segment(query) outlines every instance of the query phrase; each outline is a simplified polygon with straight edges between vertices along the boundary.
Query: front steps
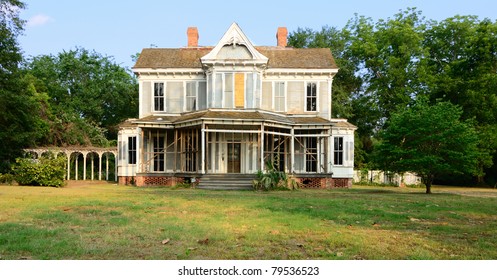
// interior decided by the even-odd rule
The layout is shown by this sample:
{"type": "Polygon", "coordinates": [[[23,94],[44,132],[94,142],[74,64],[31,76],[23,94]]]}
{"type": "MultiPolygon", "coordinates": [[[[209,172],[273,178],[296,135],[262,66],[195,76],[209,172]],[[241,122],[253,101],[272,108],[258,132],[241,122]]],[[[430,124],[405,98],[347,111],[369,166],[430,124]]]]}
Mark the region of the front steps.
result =
{"type": "Polygon", "coordinates": [[[199,184],[197,188],[201,189],[218,190],[253,190],[252,181],[257,177],[252,174],[243,174],[229,173],[227,174],[206,174],[201,177],[199,184]]]}

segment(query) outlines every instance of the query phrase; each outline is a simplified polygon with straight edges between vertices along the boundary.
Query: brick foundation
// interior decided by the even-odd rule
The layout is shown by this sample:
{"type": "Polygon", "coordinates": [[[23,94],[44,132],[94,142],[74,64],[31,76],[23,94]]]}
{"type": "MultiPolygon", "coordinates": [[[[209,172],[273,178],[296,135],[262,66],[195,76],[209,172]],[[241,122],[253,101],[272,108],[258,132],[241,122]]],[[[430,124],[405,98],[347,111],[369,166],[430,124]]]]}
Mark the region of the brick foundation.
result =
{"type": "Polygon", "coordinates": [[[166,176],[136,176],[135,184],[140,187],[145,186],[174,186],[177,184],[182,183],[184,182],[184,178],[180,177],[166,176]]]}
{"type": "Polygon", "coordinates": [[[346,178],[314,177],[297,177],[296,180],[301,184],[301,188],[308,189],[322,189],[343,188],[348,188],[352,187],[352,178],[346,178]]]}
{"type": "Polygon", "coordinates": [[[135,185],[136,183],[136,178],[133,176],[119,176],[118,179],[118,184],[121,185],[135,185]]]}

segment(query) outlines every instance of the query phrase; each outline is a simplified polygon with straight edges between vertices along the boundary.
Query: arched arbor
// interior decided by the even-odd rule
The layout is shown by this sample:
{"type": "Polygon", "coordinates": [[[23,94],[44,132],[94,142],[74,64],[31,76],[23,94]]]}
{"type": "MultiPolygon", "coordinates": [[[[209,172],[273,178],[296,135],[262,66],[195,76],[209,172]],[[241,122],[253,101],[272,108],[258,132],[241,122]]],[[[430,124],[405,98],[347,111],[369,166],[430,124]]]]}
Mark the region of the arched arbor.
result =
{"type": "Polygon", "coordinates": [[[109,168],[109,162],[113,157],[114,163],[114,181],[117,181],[117,147],[106,148],[94,147],[39,147],[37,148],[24,149],[26,156],[37,158],[48,155],[53,155],[54,157],[65,156],[67,160],[66,169],[67,167],[67,172],[66,179],[69,180],[88,180],[86,179],[95,180],[102,180],[105,171],[105,180],[109,180],[110,169],[109,168]],[[82,177],[79,177],[80,171],[78,170],[80,165],[80,160],[82,160],[82,166],[83,168],[82,177]],[[90,164],[89,169],[91,170],[87,170],[88,161],[89,160],[90,164]],[[88,171],[91,176],[87,176],[88,171]],[[103,161],[105,157],[105,166],[103,161]],[[94,167],[96,163],[98,167],[94,167]],[[97,172],[97,176],[95,176],[95,172],[97,172]]]}

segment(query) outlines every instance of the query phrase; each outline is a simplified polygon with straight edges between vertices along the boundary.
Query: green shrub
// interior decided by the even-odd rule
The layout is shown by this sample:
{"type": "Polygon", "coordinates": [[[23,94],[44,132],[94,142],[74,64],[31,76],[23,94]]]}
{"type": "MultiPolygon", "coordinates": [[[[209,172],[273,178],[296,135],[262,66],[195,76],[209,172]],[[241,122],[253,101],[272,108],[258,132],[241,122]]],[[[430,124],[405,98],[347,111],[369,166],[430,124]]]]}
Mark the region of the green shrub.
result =
{"type": "Polygon", "coordinates": [[[13,166],[14,178],[18,183],[20,185],[43,186],[61,187],[64,183],[65,171],[65,159],[62,157],[56,159],[42,158],[37,160],[33,159],[21,158],[16,158],[16,164],[13,166]]]}
{"type": "Polygon", "coordinates": [[[14,176],[12,174],[6,173],[8,174],[0,174],[0,184],[5,184],[12,185],[12,184],[14,180],[14,176]]]}
{"type": "Polygon", "coordinates": [[[294,190],[299,188],[299,184],[292,176],[288,176],[285,172],[277,170],[271,162],[266,162],[266,172],[261,171],[259,170],[256,174],[256,178],[253,182],[253,186],[255,190],[263,190],[265,191],[281,189],[282,190],[294,190]]]}

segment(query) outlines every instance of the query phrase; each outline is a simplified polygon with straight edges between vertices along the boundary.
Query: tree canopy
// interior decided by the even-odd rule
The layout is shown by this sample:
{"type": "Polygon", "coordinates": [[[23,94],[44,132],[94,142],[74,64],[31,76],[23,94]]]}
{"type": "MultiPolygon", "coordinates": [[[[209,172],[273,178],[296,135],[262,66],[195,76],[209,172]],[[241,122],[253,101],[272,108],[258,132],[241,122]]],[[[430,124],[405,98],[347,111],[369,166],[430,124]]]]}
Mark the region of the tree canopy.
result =
{"type": "Polygon", "coordinates": [[[380,142],[375,151],[378,155],[374,156],[377,166],[384,170],[403,173],[408,171],[418,174],[426,186],[426,192],[431,194],[431,186],[435,177],[442,175],[465,174],[465,173],[476,174],[477,170],[477,160],[479,156],[478,146],[478,138],[471,120],[460,120],[463,112],[461,108],[448,102],[440,102],[430,106],[425,98],[419,98],[415,104],[393,114],[386,123],[386,127],[380,132],[380,142]]]}
{"type": "Polygon", "coordinates": [[[107,139],[117,139],[117,127],[124,119],[138,116],[138,88],[136,80],[126,69],[116,64],[111,57],[104,56],[94,51],[90,51],[80,48],[68,51],[64,51],[56,55],[41,55],[28,60],[25,67],[28,74],[33,77],[36,90],[47,93],[50,106],[50,115],[46,118],[50,125],[51,132],[44,140],[45,144],[56,145],[86,145],[103,146],[107,145],[107,139]]]}
{"type": "Polygon", "coordinates": [[[355,163],[357,168],[372,168],[373,150],[375,143],[382,140],[380,132],[393,114],[403,111],[420,98],[426,97],[428,104],[434,105],[440,102],[449,102],[460,107],[462,120],[473,120],[478,141],[478,156],[476,164],[475,183],[483,183],[485,177],[488,184],[495,184],[497,180],[495,171],[497,167],[493,161],[497,155],[497,22],[472,16],[455,16],[439,22],[425,19],[420,11],[410,7],[389,18],[374,21],[370,18],[356,15],[343,29],[324,27],[319,31],[301,27],[289,35],[289,44],[295,47],[329,47],[337,60],[340,69],[333,83],[333,109],[358,127],[355,151],[355,163]]]}

